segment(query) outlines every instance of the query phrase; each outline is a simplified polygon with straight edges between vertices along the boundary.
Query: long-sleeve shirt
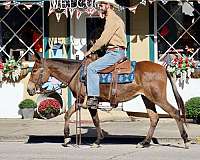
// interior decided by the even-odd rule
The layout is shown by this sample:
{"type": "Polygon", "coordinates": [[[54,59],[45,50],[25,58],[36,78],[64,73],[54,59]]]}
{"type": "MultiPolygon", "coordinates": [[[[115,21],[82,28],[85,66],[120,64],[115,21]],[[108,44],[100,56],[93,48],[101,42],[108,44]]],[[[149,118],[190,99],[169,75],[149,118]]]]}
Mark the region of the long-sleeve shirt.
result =
{"type": "Polygon", "coordinates": [[[105,45],[109,47],[108,48],[111,46],[122,47],[127,48],[127,44],[125,30],[125,25],[122,19],[111,9],[109,9],[107,13],[106,18],[104,29],[104,30],[101,35],[99,39],[97,39],[93,46],[90,48],[89,52],[93,53],[105,45]]]}

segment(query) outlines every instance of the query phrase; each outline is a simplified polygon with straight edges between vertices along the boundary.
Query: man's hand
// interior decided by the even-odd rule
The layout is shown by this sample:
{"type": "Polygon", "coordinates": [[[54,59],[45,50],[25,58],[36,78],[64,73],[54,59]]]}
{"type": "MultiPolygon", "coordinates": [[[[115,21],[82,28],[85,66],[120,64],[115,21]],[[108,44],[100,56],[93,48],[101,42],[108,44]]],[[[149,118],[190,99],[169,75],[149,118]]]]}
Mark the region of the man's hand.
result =
{"type": "Polygon", "coordinates": [[[92,52],[88,51],[84,53],[84,56],[87,57],[92,54],[90,53],[92,52]]]}

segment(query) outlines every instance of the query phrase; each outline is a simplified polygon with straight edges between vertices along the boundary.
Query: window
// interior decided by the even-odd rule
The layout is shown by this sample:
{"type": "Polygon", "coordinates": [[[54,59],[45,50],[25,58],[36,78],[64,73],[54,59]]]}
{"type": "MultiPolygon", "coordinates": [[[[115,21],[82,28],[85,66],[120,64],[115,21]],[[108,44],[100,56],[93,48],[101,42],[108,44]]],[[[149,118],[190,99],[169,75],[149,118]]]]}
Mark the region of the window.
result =
{"type": "Polygon", "coordinates": [[[16,60],[25,60],[27,61],[31,60],[31,55],[35,52],[42,52],[43,45],[42,40],[43,42],[43,27],[42,8],[40,5],[30,4],[21,3],[17,5],[15,4],[11,4],[9,8],[6,8],[0,1],[0,59],[2,59],[5,63],[6,59],[13,58],[16,60]]]}
{"type": "Polygon", "coordinates": [[[157,40],[158,46],[158,58],[161,62],[165,57],[166,55],[171,54],[177,54],[181,56],[183,55],[181,54],[187,54],[190,56],[194,56],[195,60],[200,60],[200,52],[198,52],[198,48],[200,47],[200,32],[199,28],[200,24],[200,4],[196,1],[170,1],[165,5],[161,2],[157,2],[157,28],[158,42],[157,40]]]}

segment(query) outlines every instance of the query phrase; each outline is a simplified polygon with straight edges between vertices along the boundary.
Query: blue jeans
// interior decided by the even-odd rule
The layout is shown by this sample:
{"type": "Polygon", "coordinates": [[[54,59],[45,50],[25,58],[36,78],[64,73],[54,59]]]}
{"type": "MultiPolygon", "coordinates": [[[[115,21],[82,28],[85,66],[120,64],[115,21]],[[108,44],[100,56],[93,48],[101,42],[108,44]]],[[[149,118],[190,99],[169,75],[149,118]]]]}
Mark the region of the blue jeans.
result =
{"type": "Polygon", "coordinates": [[[97,98],[100,94],[99,79],[99,77],[98,72],[101,71],[101,70],[113,65],[114,64],[125,57],[125,50],[124,50],[117,48],[116,49],[111,51],[109,50],[107,50],[105,55],[104,56],[89,64],[87,68],[87,88],[88,96],[97,96],[97,98]]]}

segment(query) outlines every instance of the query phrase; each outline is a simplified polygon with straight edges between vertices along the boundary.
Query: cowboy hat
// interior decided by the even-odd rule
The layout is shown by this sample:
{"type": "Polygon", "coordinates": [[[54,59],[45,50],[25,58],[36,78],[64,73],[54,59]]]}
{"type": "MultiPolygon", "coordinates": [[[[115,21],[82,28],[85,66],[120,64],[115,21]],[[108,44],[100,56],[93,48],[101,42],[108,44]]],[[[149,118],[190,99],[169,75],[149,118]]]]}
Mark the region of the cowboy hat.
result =
{"type": "Polygon", "coordinates": [[[114,7],[118,7],[119,5],[114,1],[116,0],[95,0],[95,4],[104,3],[108,3],[112,5],[114,7]]]}

